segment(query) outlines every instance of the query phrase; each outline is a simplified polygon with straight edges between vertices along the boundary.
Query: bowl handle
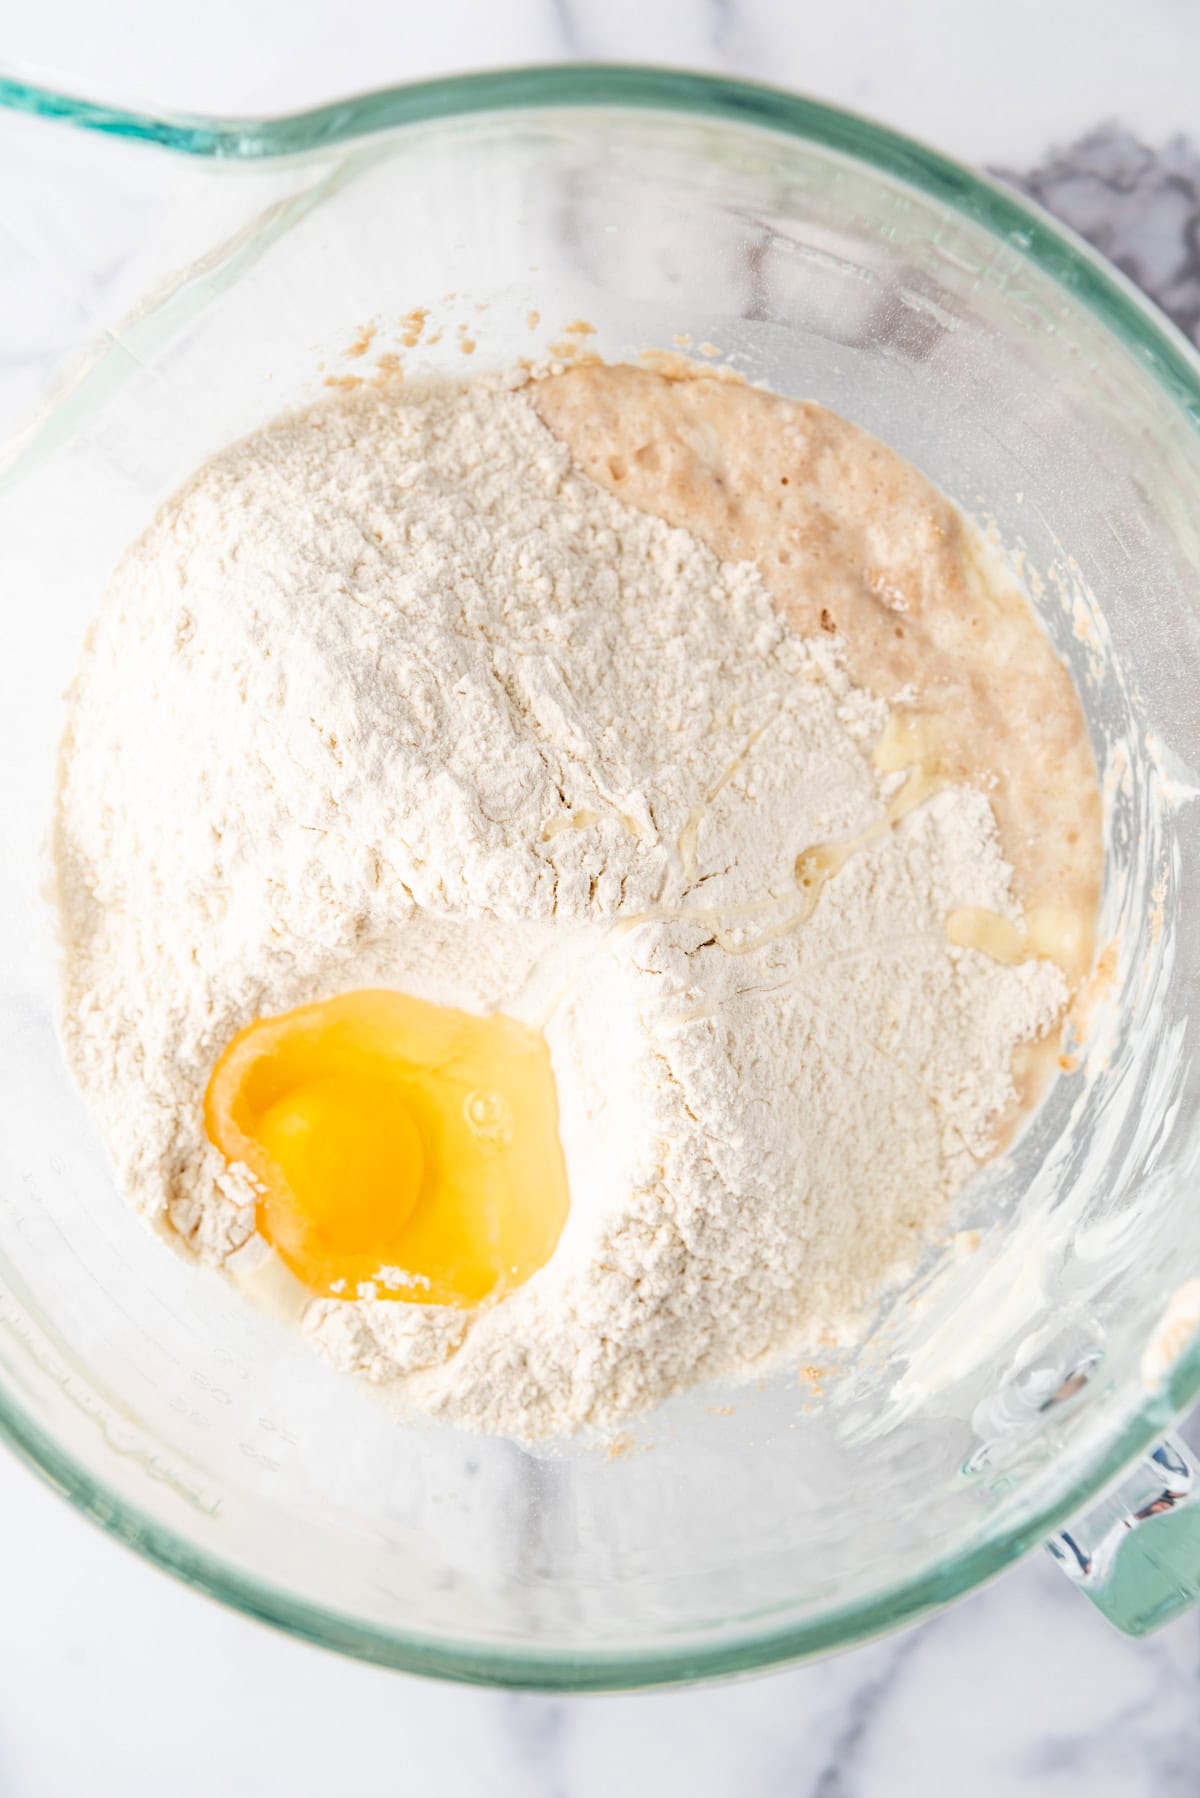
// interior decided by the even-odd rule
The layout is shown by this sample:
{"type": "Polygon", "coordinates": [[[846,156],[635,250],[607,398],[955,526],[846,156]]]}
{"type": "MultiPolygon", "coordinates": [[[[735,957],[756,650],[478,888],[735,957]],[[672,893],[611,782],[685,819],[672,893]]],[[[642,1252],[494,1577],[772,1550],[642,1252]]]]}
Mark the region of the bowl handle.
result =
{"type": "Polygon", "coordinates": [[[1185,1444],[1170,1435],[1146,1453],[1090,1510],[1051,1538],[1047,1545],[1052,1556],[1112,1624],[1129,1635],[1141,1636],[1160,1626],[1200,1599],[1200,1473],[1185,1444]]]}

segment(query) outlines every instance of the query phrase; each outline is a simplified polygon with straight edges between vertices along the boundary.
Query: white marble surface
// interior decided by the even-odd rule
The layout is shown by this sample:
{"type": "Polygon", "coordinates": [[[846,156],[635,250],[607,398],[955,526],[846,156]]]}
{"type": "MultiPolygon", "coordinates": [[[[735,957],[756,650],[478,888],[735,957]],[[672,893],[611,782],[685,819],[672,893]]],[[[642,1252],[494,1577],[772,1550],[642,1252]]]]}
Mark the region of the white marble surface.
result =
{"type": "MultiPolygon", "coordinates": [[[[1118,1637],[1041,1557],[910,1633],[831,1662],[713,1691],[588,1700],[538,1699],[431,1686],[337,1660],[269,1633],[196,1597],[103,1538],[10,1458],[0,1456],[0,1504],[8,1545],[0,1555],[0,1793],[6,1798],[225,1793],[436,1792],[440,1798],[583,1798],[685,1792],[696,1798],[900,1798],[950,1786],[978,1798],[1171,1798],[1200,1792],[1200,1615],[1138,1645],[1118,1637]]],[[[204,8],[145,7],[141,0],[45,0],[4,21],[4,58],[88,94],[215,111],[278,111],[358,88],[465,66],[577,56],[678,62],[769,79],[880,115],[969,159],[1024,172],[1040,166],[1037,189],[1158,291],[1193,331],[1200,319],[1200,273],[1182,225],[1198,164],[1178,147],[1163,182],[1146,169],[1106,188],[1113,139],[1092,150],[1087,170],[1047,153],[1113,118],[1159,149],[1194,124],[1200,13],[1173,0],[945,5],[939,0],[804,7],[765,0],[447,0],[425,8],[363,0],[209,0],[204,8]]],[[[23,403],[121,289],[151,215],[166,202],[160,173],[128,166],[84,182],[51,131],[33,156],[0,119],[0,234],[9,262],[0,289],[0,413],[23,403]]]]}
{"type": "Polygon", "coordinates": [[[1200,1787],[1200,1618],[1181,1621],[1143,1644],[1120,1638],[1041,1556],[914,1631],[828,1662],[713,1690],[565,1700],[433,1685],[345,1662],[274,1635],[192,1594],[104,1539],[7,1458],[0,1460],[0,1506],[9,1546],[0,1559],[5,1628],[0,1633],[0,1791],[8,1798],[241,1798],[252,1793],[325,1798],[336,1792],[419,1793],[442,1798],[888,1798],[917,1798],[949,1789],[977,1798],[1191,1798],[1200,1787]]]}

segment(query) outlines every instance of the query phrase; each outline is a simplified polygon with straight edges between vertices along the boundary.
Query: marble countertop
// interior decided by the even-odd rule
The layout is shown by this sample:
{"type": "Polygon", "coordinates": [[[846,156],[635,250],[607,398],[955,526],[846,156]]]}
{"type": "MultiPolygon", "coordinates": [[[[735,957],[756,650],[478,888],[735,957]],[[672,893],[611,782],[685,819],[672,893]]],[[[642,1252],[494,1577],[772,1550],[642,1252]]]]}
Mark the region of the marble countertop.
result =
{"type": "MultiPolygon", "coordinates": [[[[1173,1798],[1200,1791],[1200,1613],[1139,1644],[1117,1636],[1040,1555],[917,1629],[835,1660],[714,1690],[589,1700],[516,1696],[420,1683],[320,1654],[205,1602],[121,1549],[71,1512],[10,1456],[0,1456],[0,1499],[9,1549],[0,1558],[0,1793],[5,1798],[280,1792],[303,1798],[350,1790],[430,1792],[448,1798],[590,1798],[679,1792],[698,1798],[897,1798],[950,1788],[981,1798],[1173,1798]]],[[[1174,0],[981,3],[950,9],[940,0],[843,0],[838,8],[785,6],[770,0],[439,0],[437,7],[379,6],[376,0],[209,0],[204,9],[146,8],[141,0],[44,0],[4,27],[4,63],[92,96],[224,112],[276,112],[368,86],[465,67],[576,57],[670,62],[770,79],[879,116],[1022,185],[1126,268],[1200,343],[1200,134],[1194,107],[1200,14],[1174,0]]],[[[44,160],[12,179],[11,141],[0,128],[0,239],[22,246],[52,281],[35,306],[20,282],[0,281],[0,413],[27,400],[116,284],[136,249],[148,202],[133,186],[79,208],[67,202],[49,129],[44,160]]]]}

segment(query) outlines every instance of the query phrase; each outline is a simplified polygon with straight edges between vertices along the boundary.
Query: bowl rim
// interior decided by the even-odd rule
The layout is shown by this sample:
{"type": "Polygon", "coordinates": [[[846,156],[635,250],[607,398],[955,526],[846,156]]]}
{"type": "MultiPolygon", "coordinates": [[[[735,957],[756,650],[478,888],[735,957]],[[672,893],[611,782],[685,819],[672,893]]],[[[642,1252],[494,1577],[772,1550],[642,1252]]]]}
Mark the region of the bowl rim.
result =
{"type": "MultiPolygon", "coordinates": [[[[293,114],[263,119],[139,112],[64,94],[0,72],[0,107],[202,159],[240,163],[296,156],[401,128],[484,113],[609,108],[699,116],[815,143],[901,179],[1007,243],[1088,310],[1151,375],[1178,412],[1200,434],[1200,355],[1136,287],[1068,229],[998,183],[903,134],[852,112],[789,91],[732,78],[646,65],[580,63],[524,66],[450,76],[363,93],[293,114]]],[[[115,1538],[195,1589],[295,1637],[383,1667],[462,1682],[543,1691],[619,1690],[731,1676],[846,1648],[919,1618],[988,1580],[1077,1514],[1200,1395],[1200,1329],[1162,1382],[1110,1438],[1083,1457],[1082,1471],[1050,1501],[973,1546],[875,1594],[801,1622],[747,1626],[728,1638],[609,1650],[515,1648],[434,1636],[372,1623],[302,1599],[199,1548],[100,1481],[57,1444],[12,1392],[0,1389],[0,1437],[58,1492],[115,1538]]]]}

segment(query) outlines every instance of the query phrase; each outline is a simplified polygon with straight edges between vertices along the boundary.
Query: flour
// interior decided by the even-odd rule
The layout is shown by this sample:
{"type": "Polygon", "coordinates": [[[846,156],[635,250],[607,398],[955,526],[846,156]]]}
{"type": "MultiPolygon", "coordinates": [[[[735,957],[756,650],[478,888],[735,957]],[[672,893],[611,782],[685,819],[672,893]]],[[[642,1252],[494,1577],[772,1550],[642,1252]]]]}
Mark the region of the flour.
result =
{"type": "Polygon", "coordinates": [[[883,1283],[907,1265],[994,1140],[989,1132],[1012,1096],[1011,1050],[1053,1024],[1066,986],[1049,961],[1003,967],[945,940],[946,911],[971,905],[1020,919],[986,799],[970,787],[947,788],[854,854],[812,905],[796,887],[797,853],[869,830],[901,776],[880,777],[870,760],[889,708],[850,684],[831,639],[807,643],[783,625],[752,563],[721,563],[693,537],[623,503],[577,472],[522,390],[484,381],[341,398],[280,422],[218,456],[168,505],[118,570],[70,694],[56,835],[65,1046],[131,1203],[208,1264],[254,1261],[254,1191],[205,1139],[201,1100],[215,1057],[250,1020],[355,986],[392,985],[426,999],[543,1022],[555,1069],[572,1209],[556,1255],[521,1290],[474,1313],[378,1297],[312,1302],[304,1325],[336,1365],[388,1382],[423,1410],[481,1428],[538,1437],[624,1416],[697,1379],[747,1371],[802,1343],[847,1336],[883,1283]]]}

